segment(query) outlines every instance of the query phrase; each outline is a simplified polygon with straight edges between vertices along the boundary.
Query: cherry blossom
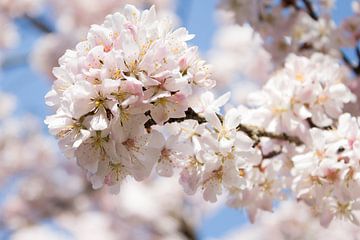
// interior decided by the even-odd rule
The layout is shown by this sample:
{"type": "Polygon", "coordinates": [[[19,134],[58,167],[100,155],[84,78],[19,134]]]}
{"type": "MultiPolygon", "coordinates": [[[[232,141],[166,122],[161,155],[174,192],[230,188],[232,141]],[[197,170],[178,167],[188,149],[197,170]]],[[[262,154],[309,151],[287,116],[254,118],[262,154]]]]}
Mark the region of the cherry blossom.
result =
{"type": "Polygon", "coordinates": [[[219,86],[236,83],[240,79],[254,81],[260,83],[264,83],[269,76],[272,66],[270,54],[264,49],[264,43],[260,35],[256,32],[248,25],[238,26],[240,25],[231,25],[229,26],[224,24],[215,34],[214,45],[210,52],[209,62],[213,65],[214,71],[214,76],[217,81],[217,85],[219,86]],[[261,65],[261,70],[257,67],[261,65]]]}
{"type": "Polygon", "coordinates": [[[243,226],[217,239],[229,240],[236,239],[263,240],[268,239],[268,235],[280,240],[291,239],[310,239],[314,238],[319,240],[328,239],[340,240],[347,236],[355,239],[359,237],[359,228],[356,226],[347,224],[338,220],[328,228],[323,228],[317,221],[317,219],[313,212],[304,204],[287,201],[282,203],[281,204],[275,213],[265,213],[260,216],[256,224],[243,226]]]}
{"type": "Polygon", "coordinates": [[[244,208],[252,223],[261,211],[274,211],[274,203],[290,198],[303,202],[310,207],[323,226],[328,226],[333,219],[347,220],[359,225],[355,212],[359,209],[359,200],[357,168],[359,120],[344,111],[345,105],[357,101],[347,84],[346,69],[351,65],[344,57],[345,67],[338,62],[340,41],[337,37],[337,29],[329,15],[332,4],[328,1],[319,1],[319,16],[306,0],[300,8],[295,1],[280,4],[270,1],[251,2],[239,1],[241,12],[247,7],[243,19],[234,16],[239,23],[250,22],[258,34],[248,25],[223,26],[212,58],[219,76],[232,77],[242,72],[249,79],[259,78],[262,82],[268,79],[259,90],[248,95],[245,105],[234,106],[229,102],[230,92],[218,97],[212,91],[216,84],[211,74],[213,68],[200,58],[197,47],[187,44],[194,36],[184,28],[173,29],[171,21],[156,14],[155,7],[142,11],[131,5],[126,5],[123,10],[107,16],[101,25],[92,25],[85,40],[77,44],[74,50],[67,50],[59,60],[60,66],[53,69],[56,79],[46,97],[46,103],[56,111],[45,120],[52,134],[56,136],[63,152],[70,158],[75,158],[79,166],[85,170],[87,178],[96,190],[106,184],[112,193],[120,194],[123,183],[133,178],[138,181],[146,181],[153,171],[164,177],[176,176],[185,193],[190,195],[201,193],[204,200],[215,203],[224,196],[228,205],[235,208],[244,208]],[[255,57],[249,67],[235,59],[241,55],[255,57]],[[231,65],[219,70],[224,61],[217,59],[222,53],[231,65]],[[267,69],[262,73],[256,71],[260,61],[267,69]],[[262,20],[250,15],[262,9],[262,20]],[[280,35],[276,30],[280,25],[282,30],[280,35]],[[268,76],[272,67],[277,70],[268,76]],[[243,41],[239,46],[238,38],[243,41]]]}
{"type": "Polygon", "coordinates": [[[0,0],[0,22],[5,34],[1,34],[0,39],[0,49],[15,47],[19,43],[20,37],[16,25],[12,21],[17,18],[27,15],[35,16],[39,14],[42,9],[42,5],[44,4],[44,0],[17,0],[13,1],[5,0],[0,0]]]}
{"type": "Polygon", "coordinates": [[[138,180],[142,180],[149,175],[155,162],[173,146],[169,146],[167,150],[151,147],[150,143],[153,133],[146,133],[144,126],[150,119],[160,125],[172,118],[183,118],[189,106],[187,98],[200,88],[204,91],[213,85],[206,72],[206,66],[196,53],[196,49],[188,47],[186,42],[193,37],[183,27],[171,32],[171,23],[165,18],[157,19],[154,7],[142,13],[133,6],[127,4],[122,14],[118,13],[108,16],[103,25],[93,25],[89,32],[87,40],[78,44],[75,50],[68,50],[60,61],[60,67],[54,68],[54,73],[57,78],[52,89],[46,96],[47,104],[57,109],[57,114],[47,117],[46,122],[51,130],[59,139],[63,149],[73,152],[80,166],[87,170],[94,186],[100,187],[102,182],[109,185],[117,184],[129,174],[138,180]]]}
{"type": "MultiPolygon", "coordinates": [[[[181,240],[192,239],[195,235],[195,229],[202,217],[210,211],[213,206],[204,205],[198,196],[190,198],[183,193],[181,186],[176,184],[176,179],[172,178],[165,179],[152,176],[147,180],[140,183],[130,181],[123,184],[121,193],[115,196],[109,195],[107,191],[93,191],[74,161],[67,161],[60,156],[53,141],[41,131],[39,122],[34,118],[29,116],[21,117],[12,115],[10,107],[15,107],[16,97],[0,92],[3,113],[0,120],[0,165],[2,170],[0,174],[0,185],[3,197],[0,207],[0,223],[1,229],[11,239],[47,238],[56,239],[78,238],[97,239],[101,236],[110,239],[133,239],[140,236],[151,239],[177,239],[181,240]],[[10,187],[11,191],[3,190],[10,187]]],[[[97,153],[99,145],[93,148],[86,146],[97,140],[102,144],[103,135],[90,136],[75,152],[80,151],[81,146],[89,151],[87,156],[101,158],[97,153]]],[[[104,160],[99,160],[98,169],[102,167],[104,160]]],[[[137,126],[139,119],[130,119],[137,126]]],[[[88,161],[81,156],[78,161],[88,161]]],[[[115,193],[119,186],[112,186],[115,193]]],[[[108,175],[105,184],[110,184],[108,175]]],[[[83,164],[88,168],[92,165],[83,164]]],[[[140,133],[139,139],[143,137],[140,133]]],[[[111,169],[115,169],[114,164],[111,169]]]]}

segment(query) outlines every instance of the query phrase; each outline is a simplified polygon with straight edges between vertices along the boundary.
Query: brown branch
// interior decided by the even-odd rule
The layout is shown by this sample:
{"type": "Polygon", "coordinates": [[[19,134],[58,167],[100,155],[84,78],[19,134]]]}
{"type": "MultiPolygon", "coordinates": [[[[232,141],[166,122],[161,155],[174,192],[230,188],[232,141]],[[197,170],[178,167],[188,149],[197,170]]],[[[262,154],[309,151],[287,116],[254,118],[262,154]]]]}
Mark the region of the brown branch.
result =
{"type": "Polygon", "coordinates": [[[311,118],[307,118],[306,121],[308,124],[310,128],[318,128],[324,130],[329,130],[334,129],[334,126],[330,125],[321,127],[316,125],[315,122],[314,124],[311,118]]]}
{"type": "MultiPolygon", "coordinates": [[[[196,120],[199,124],[207,122],[205,118],[198,115],[193,109],[189,108],[185,112],[186,116],[181,118],[171,118],[167,121],[164,123],[182,122],[186,120],[196,120]]],[[[152,119],[150,115],[150,111],[149,111],[144,114],[150,117],[150,118],[144,125],[146,129],[151,129],[151,126],[156,125],[156,124],[155,120],[152,119]]]]}
{"type": "Polygon", "coordinates": [[[297,5],[296,0],[282,0],[281,3],[284,8],[289,7],[293,7],[297,10],[300,10],[300,7],[297,5]]]}
{"type": "Polygon", "coordinates": [[[193,227],[188,224],[182,217],[180,220],[179,218],[180,224],[180,232],[187,238],[185,239],[192,240],[197,240],[198,238],[195,231],[194,231],[193,227]]]}
{"type": "MultiPolygon", "coordinates": [[[[358,63],[357,66],[353,64],[343,51],[340,50],[340,53],[345,64],[358,76],[360,76],[360,52],[358,53],[359,50],[355,50],[357,54],[358,59],[358,63]]],[[[358,48],[359,47],[355,48],[358,49],[358,48]]]]}
{"type": "Polygon", "coordinates": [[[50,33],[54,32],[49,26],[45,24],[40,20],[36,18],[32,17],[28,15],[25,15],[24,18],[29,21],[32,25],[44,33],[50,33]]]}
{"type": "MultiPolygon", "coordinates": [[[[252,139],[255,141],[254,146],[260,142],[260,137],[266,137],[277,140],[286,141],[292,143],[296,145],[302,145],[303,143],[299,138],[294,136],[290,136],[284,133],[279,133],[269,132],[262,128],[256,126],[252,126],[243,124],[239,124],[236,129],[243,132],[252,139]]],[[[182,122],[189,119],[196,120],[199,124],[207,122],[205,118],[198,115],[193,109],[190,108],[185,112],[186,116],[182,118],[170,118],[166,123],[178,122],[182,122]]],[[[151,117],[150,118],[144,125],[146,129],[150,130],[152,125],[156,125],[156,122],[152,119],[149,112],[147,112],[146,115],[151,117]]],[[[222,116],[218,115],[219,118],[222,122],[222,116]]]]}
{"type": "Polygon", "coordinates": [[[319,19],[319,18],[314,9],[312,3],[308,0],[302,0],[305,6],[306,11],[313,20],[318,21],[319,19]]]}
{"type": "Polygon", "coordinates": [[[237,128],[238,131],[242,131],[255,141],[255,145],[259,142],[261,137],[266,137],[277,140],[287,141],[291,143],[293,143],[297,145],[302,145],[303,143],[299,138],[294,136],[290,136],[285,133],[279,133],[269,132],[262,128],[260,128],[256,126],[252,126],[241,124],[239,124],[237,128]]]}
{"type": "Polygon", "coordinates": [[[274,150],[266,154],[262,154],[262,158],[265,159],[270,159],[279,155],[282,153],[282,149],[277,151],[275,150],[274,150]]]}

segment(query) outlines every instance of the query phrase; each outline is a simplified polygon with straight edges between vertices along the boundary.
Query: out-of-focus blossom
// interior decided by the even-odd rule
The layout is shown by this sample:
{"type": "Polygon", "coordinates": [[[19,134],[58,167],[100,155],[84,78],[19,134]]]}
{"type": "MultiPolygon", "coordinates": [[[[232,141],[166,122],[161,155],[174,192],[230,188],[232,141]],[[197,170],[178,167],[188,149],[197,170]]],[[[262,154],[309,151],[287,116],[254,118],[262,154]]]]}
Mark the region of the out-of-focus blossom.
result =
{"type": "Polygon", "coordinates": [[[358,1],[352,1],[352,9],[354,13],[354,14],[345,19],[341,24],[339,29],[342,42],[344,46],[349,47],[356,46],[357,41],[360,39],[360,2],[358,1]]]}
{"type": "Polygon", "coordinates": [[[304,204],[292,202],[283,202],[275,213],[263,213],[259,218],[256,224],[249,226],[244,226],[218,239],[227,240],[239,240],[243,239],[252,240],[268,240],[270,235],[271,238],[281,240],[293,240],[297,239],[306,240],[314,239],[321,240],[325,240],[329,239],[336,240],[341,240],[345,237],[351,239],[358,239],[360,236],[360,232],[358,227],[350,224],[339,221],[335,221],[329,228],[323,228],[318,222],[312,211],[306,206],[304,204]]]}
{"type": "Polygon", "coordinates": [[[0,121],[5,118],[12,114],[15,109],[16,105],[16,100],[14,96],[12,95],[1,92],[0,93],[0,121]]]}
{"type": "Polygon", "coordinates": [[[0,14],[0,23],[2,27],[3,34],[1,34],[0,39],[0,49],[3,48],[9,48],[14,46],[18,43],[19,39],[19,38],[16,27],[15,26],[8,18],[3,15],[0,14]]]}
{"type": "Polygon", "coordinates": [[[261,93],[254,93],[249,99],[249,105],[257,107],[254,114],[258,114],[258,120],[262,121],[261,125],[272,131],[283,131],[296,133],[298,131],[304,134],[304,130],[309,128],[313,124],[319,127],[324,127],[329,126],[333,123],[333,119],[337,119],[343,111],[344,104],[355,101],[355,97],[343,82],[345,78],[342,70],[340,66],[333,58],[320,54],[315,54],[310,58],[300,57],[293,55],[289,56],[282,71],[278,71],[266,84],[261,93]]]}
{"type": "Polygon", "coordinates": [[[72,33],[72,35],[68,34],[55,33],[51,33],[44,36],[38,40],[35,44],[34,49],[37,49],[32,52],[30,57],[31,61],[30,63],[33,68],[50,77],[53,78],[52,69],[56,66],[58,66],[58,58],[64,53],[64,49],[70,48],[75,45],[76,33],[72,33]]]}
{"type": "Polygon", "coordinates": [[[271,55],[274,66],[281,66],[287,55],[292,52],[301,55],[308,55],[315,51],[320,52],[336,56],[340,56],[339,51],[343,41],[330,15],[331,10],[334,6],[333,1],[311,1],[310,4],[314,13],[309,14],[304,4],[299,1],[281,1],[267,0],[257,1],[235,0],[225,0],[220,5],[220,18],[228,22],[232,18],[234,22],[241,24],[248,23],[258,32],[264,40],[264,45],[271,55]]]}
{"type": "Polygon", "coordinates": [[[213,65],[214,73],[214,77],[217,81],[217,85],[224,88],[224,85],[234,83],[234,80],[241,81],[254,81],[261,84],[265,82],[269,76],[272,66],[270,54],[263,48],[263,41],[259,34],[257,33],[248,25],[238,26],[240,25],[232,25],[228,26],[222,26],[216,33],[214,41],[214,45],[210,52],[209,61],[213,65]]]}
{"type": "Polygon", "coordinates": [[[338,39],[336,31],[336,26],[334,21],[330,18],[322,18],[315,20],[303,12],[299,17],[298,23],[293,27],[292,38],[292,43],[302,48],[302,51],[305,52],[309,49],[312,51],[316,51],[336,56],[338,53],[338,39]]]}
{"type": "Polygon", "coordinates": [[[40,13],[44,0],[0,0],[0,23],[2,27],[2,33],[0,36],[0,50],[3,48],[7,48],[14,47],[19,42],[19,38],[16,26],[12,21],[16,18],[22,17],[27,15],[30,16],[34,16],[40,13]]]}
{"type": "Polygon", "coordinates": [[[44,0],[1,0],[0,3],[0,9],[1,13],[5,14],[11,17],[17,17],[28,14],[31,15],[35,15],[39,13],[42,8],[42,6],[44,2],[44,0]]]}

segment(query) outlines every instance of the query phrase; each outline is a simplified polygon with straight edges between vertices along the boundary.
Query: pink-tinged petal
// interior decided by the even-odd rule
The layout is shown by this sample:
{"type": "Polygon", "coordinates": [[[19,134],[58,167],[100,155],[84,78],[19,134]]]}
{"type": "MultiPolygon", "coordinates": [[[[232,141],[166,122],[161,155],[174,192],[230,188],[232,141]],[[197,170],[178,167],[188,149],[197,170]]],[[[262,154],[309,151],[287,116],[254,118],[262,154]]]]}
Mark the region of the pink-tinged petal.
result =
{"type": "Polygon", "coordinates": [[[312,152],[309,153],[295,156],[291,159],[294,164],[295,169],[301,171],[309,171],[313,169],[316,165],[318,161],[319,160],[315,159],[312,152]]]}
{"type": "Polygon", "coordinates": [[[133,77],[125,77],[126,81],[122,82],[121,86],[121,90],[128,92],[132,94],[139,95],[143,95],[143,91],[142,89],[143,85],[140,81],[133,77]]]}
{"type": "Polygon", "coordinates": [[[351,222],[359,227],[360,225],[360,223],[357,217],[355,217],[357,216],[351,213],[349,216],[349,218],[350,222],[351,222]]]}
{"type": "Polygon", "coordinates": [[[123,13],[126,19],[130,21],[130,22],[135,24],[138,23],[139,20],[141,15],[139,10],[134,6],[130,4],[126,4],[124,8],[124,12],[123,13]]]}
{"type": "Polygon", "coordinates": [[[58,93],[53,89],[49,91],[45,96],[45,101],[46,105],[52,107],[56,107],[58,106],[60,102],[58,93]]]}
{"type": "Polygon", "coordinates": [[[295,114],[299,116],[302,119],[306,119],[312,116],[311,112],[308,109],[308,108],[301,104],[295,104],[294,106],[294,110],[295,114]]]}
{"type": "Polygon", "coordinates": [[[98,150],[93,144],[89,143],[83,143],[77,148],[75,152],[75,156],[77,159],[79,165],[88,171],[95,174],[98,168],[98,163],[101,158],[100,154],[98,150]]]}
{"type": "Polygon", "coordinates": [[[206,182],[204,186],[204,190],[203,194],[204,200],[211,202],[216,202],[217,200],[217,194],[220,194],[222,191],[221,186],[218,179],[216,178],[211,178],[206,182]]]}
{"type": "Polygon", "coordinates": [[[165,107],[160,104],[156,105],[151,108],[151,116],[157,124],[162,124],[168,120],[169,118],[169,114],[165,107]]]}
{"type": "MultiPolygon", "coordinates": [[[[93,69],[91,68],[98,69],[102,66],[101,61],[103,61],[103,60],[105,56],[103,49],[103,46],[96,46],[90,50],[86,58],[84,63],[86,66],[87,67],[82,70],[84,71],[85,69],[88,70],[93,69]]],[[[97,44],[99,43],[94,43],[97,44]]]]}
{"type": "Polygon", "coordinates": [[[94,174],[89,174],[88,177],[92,184],[93,189],[97,189],[101,188],[104,184],[104,180],[106,175],[108,174],[109,170],[108,165],[109,167],[109,162],[107,161],[100,161],[98,165],[98,168],[96,173],[94,174]]]}
{"type": "Polygon", "coordinates": [[[119,87],[120,87],[121,83],[121,81],[120,80],[108,79],[103,79],[102,82],[102,89],[101,87],[102,94],[107,95],[109,95],[114,92],[117,92],[119,87]]]}
{"type": "Polygon", "coordinates": [[[239,131],[240,132],[236,132],[235,143],[237,149],[246,151],[252,148],[254,141],[244,133],[239,131]]]}
{"type": "Polygon", "coordinates": [[[124,59],[127,64],[128,67],[131,67],[129,66],[136,63],[134,62],[138,59],[140,52],[139,46],[137,44],[132,38],[131,36],[124,31],[122,35],[121,34],[122,42],[122,47],[124,51],[124,59]]]}
{"type": "Polygon", "coordinates": [[[344,84],[340,83],[338,84],[333,85],[329,88],[329,92],[331,99],[332,99],[346,103],[351,102],[349,101],[354,101],[356,98],[344,84]]]}
{"type": "Polygon", "coordinates": [[[92,117],[90,121],[90,125],[92,130],[99,131],[107,129],[109,125],[109,119],[107,118],[105,109],[101,107],[102,108],[99,108],[96,114],[92,116],[92,117]]]}
{"type": "Polygon", "coordinates": [[[199,173],[196,169],[189,169],[185,168],[181,171],[179,181],[183,188],[185,193],[191,195],[195,194],[196,191],[199,186],[200,179],[201,175],[199,173]]]}
{"type": "Polygon", "coordinates": [[[181,27],[183,28],[179,28],[172,33],[171,36],[173,38],[177,40],[178,41],[188,41],[194,38],[196,36],[193,34],[189,34],[187,30],[186,29],[186,28],[181,27]]]}
{"type": "Polygon", "coordinates": [[[214,108],[218,109],[220,107],[224,105],[229,101],[231,96],[231,92],[228,92],[224,94],[223,95],[216,99],[215,100],[213,103],[214,108]]]}
{"type": "Polygon", "coordinates": [[[204,114],[205,118],[210,124],[210,125],[216,129],[218,129],[218,130],[222,128],[222,125],[217,115],[215,115],[217,114],[213,112],[209,112],[204,114]]]}
{"type": "Polygon", "coordinates": [[[109,192],[112,194],[116,195],[120,193],[120,188],[121,182],[118,182],[113,185],[109,186],[109,192]]]}
{"type": "Polygon", "coordinates": [[[91,133],[90,131],[83,129],[81,129],[80,132],[77,137],[73,144],[74,149],[75,148],[77,148],[81,145],[80,144],[84,142],[90,137],[91,133]]]}
{"type": "Polygon", "coordinates": [[[320,150],[324,149],[326,143],[326,139],[327,139],[324,131],[320,129],[316,128],[312,128],[311,130],[310,128],[310,132],[312,139],[312,143],[314,146],[314,148],[320,150]]]}
{"type": "Polygon", "coordinates": [[[326,115],[322,109],[313,109],[312,112],[312,117],[311,119],[313,123],[317,126],[322,127],[328,126],[332,124],[332,120],[326,115]]]}
{"type": "Polygon", "coordinates": [[[161,149],[165,146],[166,142],[165,138],[164,138],[163,134],[158,131],[154,130],[152,130],[151,132],[151,136],[148,147],[149,146],[150,147],[161,149]]]}
{"type": "Polygon", "coordinates": [[[254,223],[255,221],[256,216],[257,212],[257,208],[255,207],[247,207],[246,210],[248,217],[251,223],[254,223]]]}
{"type": "Polygon", "coordinates": [[[332,212],[331,214],[331,211],[327,209],[328,210],[323,211],[320,216],[320,222],[321,226],[325,227],[326,228],[328,227],[332,220],[334,216],[332,212]]]}
{"type": "Polygon", "coordinates": [[[173,170],[173,164],[168,160],[170,159],[160,158],[159,162],[157,163],[156,170],[159,175],[165,177],[170,177],[172,176],[174,171],[173,170]]]}
{"type": "Polygon", "coordinates": [[[94,86],[90,83],[86,81],[81,81],[69,88],[64,92],[63,103],[63,109],[69,111],[73,117],[77,119],[89,112],[94,108],[94,104],[91,103],[91,98],[97,95],[94,86]]]}
{"type": "Polygon", "coordinates": [[[224,126],[228,129],[234,129],[240,124],[241,120],[241,116],[238,110],[234,108],[233,108],[229,110],[228,110],[226,114],[225,113],[224,122],[224,126]]]}
{"type": "Polygon", "coordinates": [[[229,152],[231,149],[234,143],[235,139],[231,139],[221,138],[219,143],[219,147],[221,152],[229,152]]]}

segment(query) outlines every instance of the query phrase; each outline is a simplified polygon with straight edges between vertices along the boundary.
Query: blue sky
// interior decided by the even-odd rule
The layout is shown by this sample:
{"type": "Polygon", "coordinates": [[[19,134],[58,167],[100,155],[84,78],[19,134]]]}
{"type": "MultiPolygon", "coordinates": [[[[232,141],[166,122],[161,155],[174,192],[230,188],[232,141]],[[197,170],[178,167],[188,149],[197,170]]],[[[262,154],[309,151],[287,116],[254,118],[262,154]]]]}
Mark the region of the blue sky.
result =
{"type": "MultiPolygon", "coordinates": [[[[50,83],[46,78],[35,72],[30,68],[26,61],[22,61],[18,65],[5,69],[0,75],[0,90],[10,92],[17,95],[19,108],[17,113],[21,114],[29,112],[41,119],[43,119],[49,111],[46,107],[44,103],[43,97],[50,88],[50,83]]],[[[206,55],[206,51],[211,47],[212,36],[217,27],[213,15],[217,0],[178,0],[180,4],[177,11],[182,20],[184,26],[188,28],[189,32],[196,34],[196,38],[192,40],[192,44],[198,45],[203,55],[206,55]]],[[[247,222],[244,211],[225,208],[216,214],[205,220],[204,221],[198,232],[200,239],[220,236],[232,229],[241,225],[247,222]]],[[[18,48],[5,52],[10,56],[27,56],[33,44],[42,33],[32,27],[25,20],[18,20],[17,23],[21,31],[21,43],[18,48]]],[[[350,4],[352,0],[338,0],[337,8],[334,11],[335,21],[339,21],[351,13],[350,4]]],[[[46,132],[46,127],[44,126],[44,132],[46,132]]]]}

